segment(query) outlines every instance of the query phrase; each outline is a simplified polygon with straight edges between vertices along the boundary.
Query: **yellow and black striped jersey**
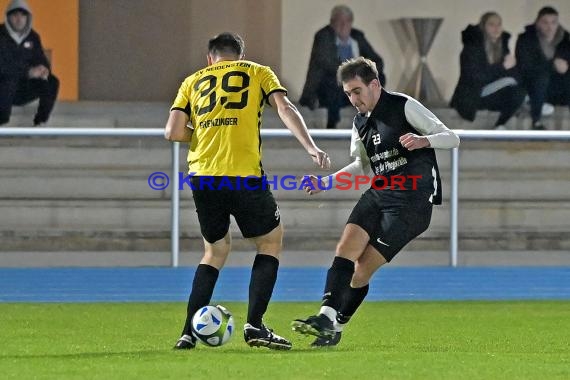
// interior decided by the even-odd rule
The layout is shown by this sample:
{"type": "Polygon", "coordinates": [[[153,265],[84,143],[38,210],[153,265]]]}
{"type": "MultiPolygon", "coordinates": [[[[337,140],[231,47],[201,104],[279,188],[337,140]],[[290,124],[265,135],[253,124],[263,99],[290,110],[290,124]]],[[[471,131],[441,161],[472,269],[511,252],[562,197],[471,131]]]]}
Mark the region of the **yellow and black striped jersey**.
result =
{"type": "Polygon", "coordinates": [[[262,176],[261,157],[262,153],[260,131],[263,109],[269,95],[277,91],[287,92],[270,68],[250,61],[237,60],[235,61],[222,61],[204,68],[186,78],[180,88],[171,109],[181,110],[189,116],[191,125],[194,130],[190,144],[188,156],[189,172],[205,176],[262,176]]]}

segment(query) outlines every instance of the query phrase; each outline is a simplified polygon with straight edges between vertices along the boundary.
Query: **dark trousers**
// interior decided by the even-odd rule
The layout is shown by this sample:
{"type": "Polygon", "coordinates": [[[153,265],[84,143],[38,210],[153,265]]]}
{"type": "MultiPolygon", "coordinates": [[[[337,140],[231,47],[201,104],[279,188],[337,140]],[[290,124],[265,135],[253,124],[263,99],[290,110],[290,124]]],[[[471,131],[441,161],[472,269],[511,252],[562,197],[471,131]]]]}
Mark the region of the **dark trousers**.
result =
{"type": "Polygon", "coordinates": [[[524,82],[529,96],[532,119],[533,123],[539,121],[541,118],[542,107],[545,101],[556,105],[563,105],[570,106],[570,71],[563,75],[547,72],[537,74],[530,77],[526,77],[524,82]]]}
{"type": "Polygon", "coordinates": [[[329,129],[336,128],[336,126],[340,120],[340,109],[350,105],[349,99],[335,81],[323,81],[318,90],[319,104],[327,109],[327,128],[329,129]]]}
{"type": "Polygon", "coordinates": [[[507,86],[487,96],[481,98],[479,109],[484,109],[494,111],[499,111],[500,113],[499,117],[494,126],[504,125],[515,113],[521,106],[525,97],[525,92],[523,88],[519,86],[507,86]]]}
{"type": "Polygon", "coordinates": [[[4,78],[0,79],[0,125],[8,122],[10,118],[12,106],[14,105],[19,106],[29,103],[39,98],[39,104],[38,109],[34,118],[34,125],[46,122],[52,112],[57,96],[59,88],[59,80],[54,76],[50,74],[47,80],[37,79],[20,79],[4,78]]]}

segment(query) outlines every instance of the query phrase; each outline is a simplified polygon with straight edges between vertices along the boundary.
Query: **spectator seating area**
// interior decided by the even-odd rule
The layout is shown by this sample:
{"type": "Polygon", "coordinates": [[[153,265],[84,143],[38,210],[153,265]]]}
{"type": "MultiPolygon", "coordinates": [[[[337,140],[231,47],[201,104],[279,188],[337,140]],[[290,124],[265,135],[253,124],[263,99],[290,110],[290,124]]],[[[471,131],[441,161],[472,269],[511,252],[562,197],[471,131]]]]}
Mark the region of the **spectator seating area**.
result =
{"type": "MultiPolygon", "coordinates": [[[[170,191],[152,191],[147,184],[148,175],[157,171],[170,173],[171,157],[170,144],[160,138],[36,137],[0,138],[0,251],[168,251],[170,247],[170,191]]],[[[570,151],[567,143],[547,142],[482,142],[463,142],[460,151],[460,250],[570,250],[570,195],[568,191],[570,151]]],[[[347,216],[358,196],[358,191],[332,191],[310,198],[300,191],[280,190],[274,191],[280,204],[287,232],[285,246],[287,250],[333,250],[347,216]]],[[[48,127],[109,127],[162,128],[167,117],[169,104],[153,103],[59,102],[48,127]]],[[[294,140],[265,139],[264,144],[264,167],[270,175],[301,175],[314,170],[294,140]]],[[[444,184],[444,205],[436,209],[429,231],[410,245],[407,250],[447,250],[449,235],[449,152],[438,152],[444,184]]],[[[189,189],[185,188],[181,195],[181,250],[201,252],[201,239],[189,189]]],[[[471,123],[464,122],[450,108],[432,108],[449,127],[459,129],[489,129],[496,115],[485,113],[471,123]]],[[[348,163],[348,140],[327,140],[319,144],[331,154],[335,169],[348,163]]],[[[570,129],[568,108],[559,108],[545,123],[548,129],[570,129]]],[[[36,104],[16,108],[10,126],[30,126],[36,104]]],[[[324,128],[325,111],[301,109],[310,128],[324,128]]],[[[530,129],[530,119],[524,111],[508,125],[509,129],[530,129]]],[[[283,128],[274,112],[267,111],[264,121],[265,128],[283,128]]],[[[348,107],[342,111],[342,125],[349,129],[353,111],[348,107]]],[[[236,238],[235,249],[251,250],[250,246],[236,238]]],[[[184,171],[186,151],[182,148],[180,171],[184,171]]]]}

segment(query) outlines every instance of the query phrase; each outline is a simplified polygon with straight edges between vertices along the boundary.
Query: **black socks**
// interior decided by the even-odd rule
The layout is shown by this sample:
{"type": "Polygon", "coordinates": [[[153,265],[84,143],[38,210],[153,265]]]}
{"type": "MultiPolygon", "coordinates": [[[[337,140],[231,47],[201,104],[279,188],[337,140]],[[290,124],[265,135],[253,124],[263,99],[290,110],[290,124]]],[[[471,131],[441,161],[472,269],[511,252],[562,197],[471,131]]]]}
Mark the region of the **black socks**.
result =
{"type": "Polygon", "coordinates": [[[343,301],[343,297],[346,291],[350,288],[350,284],[354,271],[354,262],[348,259],[336,256],[334,259],[332,265],[327,272],[327,276],[323,298],[322,306],[328,306],[338,311],[343,301]]]}
{"type": "Polygon", "coordinates": [[[358,308],[362,303],[368,293],[369,289],[369,284],[359,288],[355,288],[349,287],[348,291],[345,293],[342,304],[338,312],[337,317],[337,321],[342,324],[347,323],[354,314],[358,308]]]}
{"type": "Polygon", "coordinates": [[[197,268],[194,276],[191,293],[189,299],[187,309],[187,316],[183,332],[183,335],[191,335],[191,320],[196,311],[202,307],[208,305],[211,299],[216,282],[219,274],[219,270],[207,264],[200,264],[197,268]]]}
{"type": "Polygon", "coordinates": [[[276,282],[279,264],[279,260],[272,256],[264,254],[257,254],[253,263],[249,288],[249,298],[247,322],[256,328],[260,328],[262,323],[262,318],[266,311],[276,282]]]}

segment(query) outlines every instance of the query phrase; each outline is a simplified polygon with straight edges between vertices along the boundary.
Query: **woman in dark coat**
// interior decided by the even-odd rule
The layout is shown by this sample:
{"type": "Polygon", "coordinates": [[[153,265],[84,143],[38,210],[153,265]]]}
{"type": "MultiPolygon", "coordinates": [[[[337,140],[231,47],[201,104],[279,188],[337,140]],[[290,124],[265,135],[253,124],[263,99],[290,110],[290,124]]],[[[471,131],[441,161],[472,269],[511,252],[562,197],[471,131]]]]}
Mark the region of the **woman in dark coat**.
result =
{"type": "Polygon", "coordinates": [[[479,25],[469,25],[462,33],[462,41],[464,46],[460,56],[460,78],[450,104],[465,120],[474,121],[477,110],[484,109],[501,112],[494,126],[497,129],[504,129],[504,126],[524,102],[525,92],[518,84],[516,68],[516,62],[514,55],[510,53],[508,43],[511,35],[503,30],[501,17],[495,12],[488,12],[482,15],[479,25]]]}

